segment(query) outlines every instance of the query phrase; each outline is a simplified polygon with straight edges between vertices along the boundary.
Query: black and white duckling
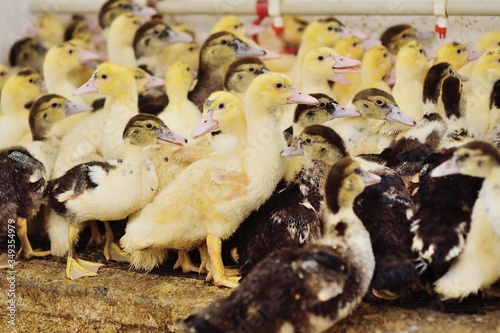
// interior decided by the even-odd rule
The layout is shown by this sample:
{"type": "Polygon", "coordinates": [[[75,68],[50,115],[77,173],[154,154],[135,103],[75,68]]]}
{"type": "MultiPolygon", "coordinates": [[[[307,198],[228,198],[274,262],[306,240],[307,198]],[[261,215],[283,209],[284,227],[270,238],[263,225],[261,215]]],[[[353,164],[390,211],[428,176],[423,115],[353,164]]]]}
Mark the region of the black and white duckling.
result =
{"type": "Polygon", "coordinates": [[[258,47],[250,45],[228,32],[219,32],[209,36],[202,46],[200,52],[198,75],[198,81],[195,87],[189,94],[189,99],[201,110],[204,102],[212,92],[223,89],[224,78],[226,69],[234,59],[238,57],[249,56],[258,56],[265,55],[265,51],[258,47]]]}
{"type": "Polygon", "coordinates": [[[27,227],[27,221],[34,218],[44,203],[43,192],[50,177],[50,169],[54,160],[54,149],[57,149],[57,143],[53,142],[53,138],[50,134],[51,127],[67,115],[86,110],[58,95],[44,95],[36,100],[30,111],[29,120],[33,141],[22,146],[14,146],[0,150],[0,215],[2,219],[1,233],[2,237],[7,236],[7,221],[13,220],[21,243],[21,247],[18,257],[22,255],[26,258],[37,257],[49,255],[51,251],[34,251],[28,238],[27,227]]]}
{"type": "Polygon", "coordinates": [[[289,247],[274,252],[258,264],[242,282],[239,288],[227,297],[216,301],[208,307],[203,309],[183,320],[182,325],[185,332],[238,332],[243,330],[250,332],[323,332],[339,321],[351,314],[359,304],[367,291],[372,277],[375,264],[368,232],[352,209],[353,202],[357,195],[362,192],[365,186],[376,183],[380,178],[363,171],[358,163],[349,158],[345,158],[335,164],[330,170],[326,180],[325,191],[325,233],[317,244],[309,244],[302,247],[289,247]],[[273,305],[273,313],[269,316],[266,308],[269,300],[273,305]]]}
{"type": "Polygon", "coordinates": [[[34,101],[40,96],[42,89],[42,82],[41,77],[37,72],[30,68],[24,68],[16,72],[7,80],[1,93],[1,102],[2,113],[0,116],[0,148],[4,148],[19,144],[22,140],[30,132],[29,121],[29,115],[30,109],[34,101]]]}
{"type": "MultiPolygon", "coordinates": [[[[244,135],[244,146],[236,145],[237,151],[232,144],[222,155],[218,163],[211,161],[206,158],[192,164],[168,187],[164,190],[132,220],[128,223],[125,234],[120,241],[125,251],[132,254],[147,250],[162,250],[169,249],[190,250],[206,243],[211,263],[211,275],[217,286],[237,287],[237,281],[226,276],[221,256],[221,242],[232,234],[246,217],[270,197],[284,172],[285,164],[279,154],[285,147],[284,137],[277,126],[277,121],[274,110],[279,106],[286,103],[317,103],[317,100],[294,87],[289,77],[278,73],[265,73],[255,78],[248,90],[245,97],[246,132],[240,130],[238,135],[244,135]],[[265,142],[259,139],[259,134],[264,130],[267,134],[265,142]],[[199,184],[204,184],[201,191],[199,184]]],[[[152,268],[159,263],[155,257],[145,260],[139,259],[136,266],[152,268]]],[[[226,110],[226,102],[214,105],[214,109],[226,110]]],[[[231,96],[239,101],[233,94],[225,93],[231,96]]],[[[211,107],[212,101],[206,107],[211,107]]]]}
{"type": "Polygon", "coordinates": [[[164,22],[158,19],[154,19],[143,23],[136,32],[133,41],[133,45],[138,65],[142,68],[146,69],[155,75],[160,76],[164,75],[167,68],[161,61],[160,55],[165,47],[173,43],[184,42],[191,42],[193,38],[190,34],[176,31],[164,22]]]}
{"type": "Polygon", "coordinates": [[[19,68],[26,67],[30,67],[39,72],[41,72],[44,59],[47,50],[38,39],[29,37],[18,40],[11,47],[9,53],[9,62],[11,67],[15,67],[19,68]]]}
{"type": "Polygon", "coordinates": [[[394,134],[381,133],[381,124],[372,124],[372,120],[379,121],[390,121],[410,126],[415,125],[415,121],[408,116],[400,109],[391,95],[379,89],[373,88],[358,92],[348,106],[353,108],[359,111],[361,115],[356,117],[351,117],[342,119],[338,119],[326,124],[332,127],[345,141],[347,149],[351,155],[374,153],[379,153],[392,142],[394,134]]]}
{"type": "Polygon", "coordinates": [[[415,29],[414,27],[408,24],[397,24],[386,29],[382,34],[380,38],[382,45],[386,47],[391,53],[395,55],[399,52],[400,48],[410,42],[415,40],[419,41],[430,38],[434,36],[434,31],[424,31],[415,29]]]}
{"type": "Polygon", "coordinates": [[[328,127],[320,125],[313,125],[305,128],[297,138],[296,142],[281,153],[282,156],[304,156],[301,160],[300,169],[291,180],[284,184],[280,183],[270,198],[247,218],[243,222],[228,242],[235,245],[237,261],[240,266],[240,273],[244,276],[260,261],[274,250],[293,245],[316,242],[320,238],[323,229],[322,224],[323,208],[321,204],[322,198],[322,189],[326,175],[334,163],[347,155],[343,141],[337,133],[328,127]]]}
{"type": "Polygon", "coordinates": [[[224,80],[223,89],[237,96],[243,101],[246,91],[256,76],[269,71],[258,57],[245,57],[233,61],[228,68],[225,75],[224,80]]]}
{"type": "Polygon", "coordinates": [[[395,140],[381,155],[385,155],[386,165],[392,168],[403,177],[412,177],[420,171],[426,158],[440,150],[445,136],[460,138],[460,133],[453,134],[451,120],[449,129],[447,120],[453,118],[456,122],[461,116],[460,108],[464,113],[465,109],[464,93],[462,95],[460,77],[450,64],[443,62],[431,67],[425,78],[423,92],[423,118],[418,121],[416,126],[407,131],[403,136],[395,140]]]}
{"type": "MultiPolygon", "coordinates": [[[[154,167],[144,154],[143,150],[145,146],[158,143],[164,143],[180,145],[185,144],[185,139],[170,131],[160,119],[152,115],[142,114],[132,117],[125,127],[123,134],[123,139],[125,147],[125,157],[116,163],[102,162],[91,162],[78,165],[69,170],[61,177],[50,181],[45,192],[50,207],[58,214],[67,218],[70,222],[68,230],[69,240],[69,247],[66,271],[66,276],[71,279],[76,279],[83,276],[95,276],[98,268],[103,265],[88,262],[75,258],[74,250],[81,224],[91,220],[111,221],[124,219],[133,213],[138,211],[153,199],[158,189],[158,181],[154,167]]],[[[114,243],[111,230],[107,224],[105,254],[109,258],[111,248],[120,253],[118,246],[114,243]]]]}
{"type": "Polygon", "coordinates": [[[473,206],[470,227],[465,240],[462,239],[461,246],[454,249],[454,254],[456,258],[445,275],[435,282],[434,289],[441,299],[462,299],[481,290],[486,292],[489,287],[500,279],[500,267],[498,263],[500,256],[500,209],[496,206],[499,195],[500,171],[500,152],[495,146],[483,141],[472,141],[458,148],[450,159],[444,162],[431,172],[431,177],[441,177],[458,173],[484,179],[479,195],[473,206]]]}

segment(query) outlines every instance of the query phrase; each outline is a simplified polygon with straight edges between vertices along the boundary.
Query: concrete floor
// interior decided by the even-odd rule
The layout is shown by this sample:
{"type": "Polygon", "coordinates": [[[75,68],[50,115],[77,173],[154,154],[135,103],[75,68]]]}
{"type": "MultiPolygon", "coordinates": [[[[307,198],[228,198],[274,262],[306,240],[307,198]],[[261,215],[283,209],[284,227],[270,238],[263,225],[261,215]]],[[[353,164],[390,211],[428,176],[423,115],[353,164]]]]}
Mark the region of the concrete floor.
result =
{"type": "MultiPolygon", "coordinates": [[[[215,299],[229,294],[230,290],[216,287],[205,283],[204,277],[196,274],[185,275],[171,270],[171,263],[148,274],[128,270],[128,265],[119,263],[108,263],[99,272],[99,276],[71,281],[64,276],[65,264],[64,258],[47,257],[43,259],[22,260],[17,267],[15,294],[17,301],[15,326],[7,325],[8,317],[2,315],[1,332],[175,332],[174,324],[177,319],[183,318],[208,304],[215,299]]],[[[364,302],[353,315],[337,325],[327,332],[444,332],[448,333],[489,332],[500,333],[500,300],[491,300],[485,303],[478,296],[464,304],[446,304],[430,298],[425,295],[416,295],[410,303],[403,305],[386,305],[364,302]],[[477,312],[474,314],[460,314],[446,313],[441,311],[477,312]]],[[[4,270],[0,272],[0,301],[2,311],[6,312],[9,284],[7,278],[8,272],[4,270]]]]}

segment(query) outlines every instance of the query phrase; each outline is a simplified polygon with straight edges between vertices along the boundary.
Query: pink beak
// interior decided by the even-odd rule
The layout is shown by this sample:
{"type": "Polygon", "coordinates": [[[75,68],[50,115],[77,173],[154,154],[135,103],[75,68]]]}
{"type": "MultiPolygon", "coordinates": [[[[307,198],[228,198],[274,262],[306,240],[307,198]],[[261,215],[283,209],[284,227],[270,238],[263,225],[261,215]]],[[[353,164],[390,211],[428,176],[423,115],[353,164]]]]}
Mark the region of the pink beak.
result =
{"type": "Polygon", "coordinates": [[[291,86],[292,93],[287,99],[287,104],[307,104],[314,105],[319,103],[317,99],[305,93],[296,87],[295,86],[291,86]]]}
{"type": "Polygon", "coordinates": [[[212,110],[208,110],[206,114],[201,118],[198,124],[194,130],[192,131],[191,136],[194,140],[205,134],[209,132],[218,130],[219,126],[219,124],[212,116],[213,112],[212,110]]]}
{"type": "Polygon", "coordinates": [[[78,95],[92,93],[98,93],[99,91],[95,84],[94,85],[95,80],[93,77],[90,79],[84,84],[78,88],[73,92],[73,95],[78,95]]]}
{"type": "Polygon", "coordinates": [[[79,50],[79,55],[78,60],[80,64],[83,64],[88,62],[93,61],[101,60],[101,55],[96,52],[87,50],[79,50]]]}

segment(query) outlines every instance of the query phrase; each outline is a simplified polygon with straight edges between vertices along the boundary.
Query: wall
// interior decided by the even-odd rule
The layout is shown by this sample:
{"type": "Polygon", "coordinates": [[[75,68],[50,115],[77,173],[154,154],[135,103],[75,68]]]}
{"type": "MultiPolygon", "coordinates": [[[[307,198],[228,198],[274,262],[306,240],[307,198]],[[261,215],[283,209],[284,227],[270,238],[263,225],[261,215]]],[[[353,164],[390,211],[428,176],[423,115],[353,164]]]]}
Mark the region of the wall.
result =
{"type": "MultiPolygon", "coordinates": [[[[29,5],[33,0],[1,0],[0,5],[0,10],[5,13],[3,18],[0,22],[1,35],[0,40],[0,62],[7,63],[8,51],[13,42],[23,36],[22,32],[33,20],[33,16],[29,10],[29,5]]],[[[473,48],[476,39],[484,32],[495,30],[500,30],[500,16],[451,16],[448,22],[448,37],[443,41],[436,39],[424,43],[427,48],[434,50],[443,43],[453,40],[462,42],[473,48]]],[[[343,23],[350,27],[360,29],[369,34],[371,38],[377,38],[389,26],[400,23],[409,23],[421,29],[433,30],[436,19],[432,16],[393,16],[372,15],[368,16],[337,16],[343,23]]],[[[221,15],[209,16],[192,15],[182,16],[175,16],[168,15],[164,17],[168,23],[183,23],[195,27],[201,37],[206,37],[208,31],[221,15]]],[[[389,2],[392,7],[400,5],[404,7],[404,2],[414,0],[395,0],[389,2]]],[[[66,3],[79,0],[52,0],[52,6],[62,2],[66,3]]],[[[254,16],[244,17],[249,21],[254,20],[254,16]]],[[[374,12],[369,7],[367,13],[374,12]]],[[[231,0],[237,3],[242,0],[231,0]]],[[[269,19],[263,22],[269,24],[269,19]]],[[[228,0],[215,0],[219,2],[228,0]]],[[[298,1],[296,0],[283,0],[287,1],[298,1]]]]}

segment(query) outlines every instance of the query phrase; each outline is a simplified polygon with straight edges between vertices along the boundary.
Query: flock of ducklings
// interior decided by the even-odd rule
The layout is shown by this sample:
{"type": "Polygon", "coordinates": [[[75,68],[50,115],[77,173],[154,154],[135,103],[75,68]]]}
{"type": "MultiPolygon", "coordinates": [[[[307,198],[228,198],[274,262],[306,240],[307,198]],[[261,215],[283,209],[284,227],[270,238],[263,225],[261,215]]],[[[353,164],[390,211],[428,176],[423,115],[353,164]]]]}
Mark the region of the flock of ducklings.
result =
{"type": "MultiPolygon", "coordinates": [[[[199,46],[193,30],[184,26],[169,27],[150,7],[142,8],[131,0],[107,0],[99,11],[98,24],[75,14],[66,26],[55,16],[41,15],[35,35],[18,41],[10,49],[10,66],[0,68],[1,103],[0,124],[0,229],[2,238],[15,236],[7,231],[7,220],[15,220],[20,247],[16,257],[67,256],[66,276],[71,279],[96,275],[102,264],[79,259],[74,251],[81,229],[91,227],[91,241],[104,246],[105,259],[129,262],[134,269],[149,271],[163,263],[171,253],[178,256],[174,268],[202,273],[217,286],[236,288],[232,293],[178,323],[187,332],[238,332],[243,321],[251,332],[322,332],[350,314],[364,297],[383,300],[410,299],[412,291],[425,290],[441,299],[461,299],[479,292],[498,298],[494,285],[500,278],[500,208],[496,206],[500,184],[500,30],[482,35],[473,51],[457,41],[442,45],[433,59],[416,38],[422,34],[408,24],[389,27],[378,41],[367,40],[365,33],[349,29],[332,16],[309,22],[299,17],[286,17],[282,38],[265,35],[259,46],[250,35],[264,32],[234,16],[223,17],[213,28],[209,37],[199,46]],[[32,249],[29,228],[41,224],[50,239],[50,251],[32,249]],[[124,236],[116,243],[110,221],[126,221],[124,236]],[[276,305],[273,315],[254,322],[267,300],[276,305]],[[236,273],[224,268],[230,255],[240,270],[236,273]],[[189,251],[198,250],[201,263],[193,263],[189,251]],[[96,223],[104,222],[104,237],[96,223]]],[[[3,253],[0,266],[8,268],[14,257],[3,253]]]]}

